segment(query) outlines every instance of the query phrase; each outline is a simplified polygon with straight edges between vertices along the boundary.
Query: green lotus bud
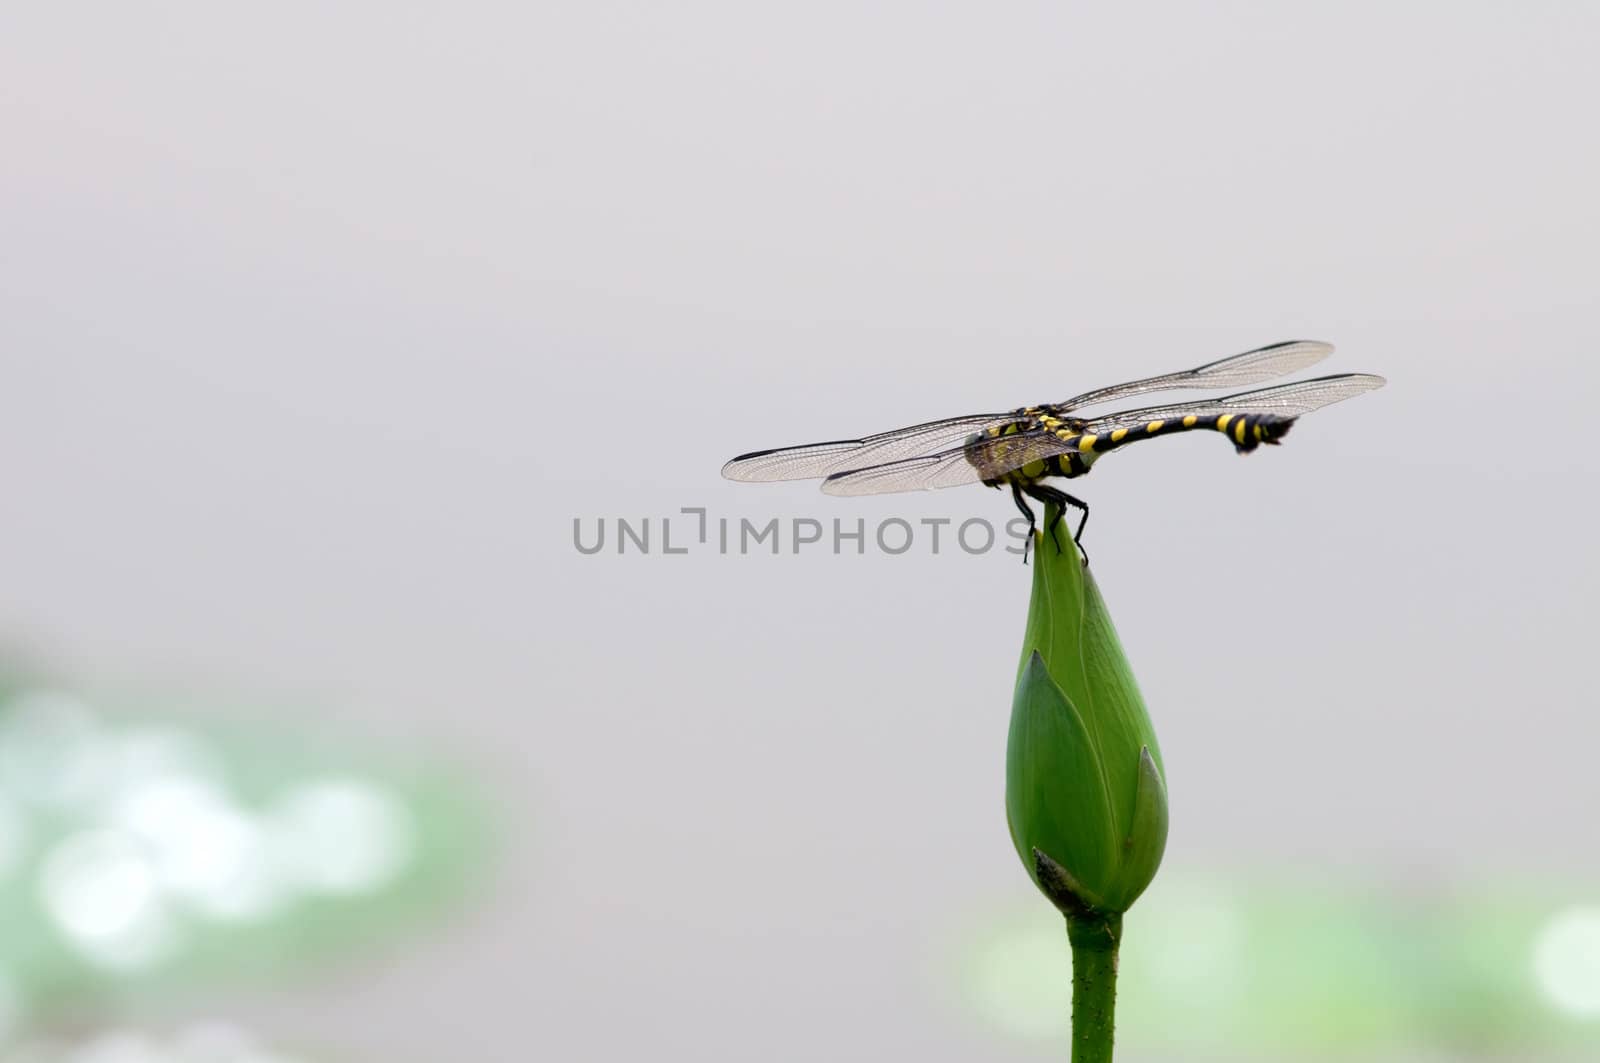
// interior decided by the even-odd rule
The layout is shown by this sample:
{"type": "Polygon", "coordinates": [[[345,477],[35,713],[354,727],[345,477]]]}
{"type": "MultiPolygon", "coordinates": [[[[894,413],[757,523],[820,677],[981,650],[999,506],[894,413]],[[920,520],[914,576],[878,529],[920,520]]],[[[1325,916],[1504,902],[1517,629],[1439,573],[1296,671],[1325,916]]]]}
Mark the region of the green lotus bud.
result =
{"type": "MultiPolygon", "coordinates": [[[[1034,550],[1033,585],[1020,668],[1015,689],[1007,752],[1006,809],[1014,845],[1037,886],[1070,918],[1091,913],[1111,915],[1126,911],[1153,880],[1164,850],[1169,820],[1164,775],[1153,728],[1095,581],[1062,528],[1060,552],[1045,535],[1034,550]]],[[[1046,525],[1056,514],[1047,509],[1046,525]]]]}

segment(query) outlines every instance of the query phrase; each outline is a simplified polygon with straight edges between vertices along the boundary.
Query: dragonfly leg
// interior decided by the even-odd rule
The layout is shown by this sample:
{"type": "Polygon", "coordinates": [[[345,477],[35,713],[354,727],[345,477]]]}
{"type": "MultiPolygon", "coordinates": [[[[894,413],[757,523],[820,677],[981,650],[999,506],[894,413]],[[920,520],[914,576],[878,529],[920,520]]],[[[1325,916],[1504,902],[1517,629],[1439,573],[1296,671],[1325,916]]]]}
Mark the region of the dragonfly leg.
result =
{"type": "Polygon", "coordinates": [[[1089,507],[1080,499],[1063,491],[1040,484],[1032,484],[1026,490],[1027,494],[1047,504],[1054,504],[1056,508],[1055,518],[1050,522],[1048,529],[1059,553],[1061,548],[1059,541],[1056,537],[1057,527],[1063,518],[1068,507],[1078,509],[1081,515],[1073,539],[1083,557],[1084,565],[1088,563],[1087,553],[1082,544],[1082,535],[1088,519],[1089,507]]]}
{"type": "Polygon", "coordinates": [[[1028,519],[1028,533],[1025,543],[1023,559],[1026,565],[1037,525],[1036,516],[1025,500],[1023,490],[1020,485],[1012,483],[1012,494],[1014,502],[1019,510],[1028,519]]]}

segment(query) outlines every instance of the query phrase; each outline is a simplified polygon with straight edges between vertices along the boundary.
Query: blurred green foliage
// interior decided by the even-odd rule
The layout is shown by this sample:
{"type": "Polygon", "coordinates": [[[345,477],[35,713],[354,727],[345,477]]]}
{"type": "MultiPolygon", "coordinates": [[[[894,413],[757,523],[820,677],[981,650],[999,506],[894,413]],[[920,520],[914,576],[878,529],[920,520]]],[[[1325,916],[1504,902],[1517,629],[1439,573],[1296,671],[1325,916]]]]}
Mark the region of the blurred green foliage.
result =
{"type": "Polygon", "coordinates": [[[148,713],[109,713],[70,692],[14,681],[0,684],[0,1045],[66,1020],[93,1023],[105,1004],[120,1010],[181,995],[219,980],[280,978],[392,937],[440,913],[466,896],[485,868],[490,849],[487,808],[464,778],[443,770],[330,743],[321,737],[148,713]]]}
{"type": "MultiPolygon", "coordinates": [[[[1119,991],[1119,1046],[1135,1057],[1205,1060],[1243,1059],[1394,1060],[1449,1058],[1586,1063],[1600,1058],[1600,933],[1600,904],[1577,891],[1437,892],[1344,888],[1293,880],[1238,882],[1169,873],[1150,890],[1130,919],[1137,930],[1125,937],[1119,991]]],[[[1058,1039],[1066,1032],[1067,1014],[1062,987],[1070,976],[1070,957],[1054,915],[1021,910],[978,934],[962,955],[960,981],[967,1006],[991,1026],[1020,1039],[1058,1039]]]]}

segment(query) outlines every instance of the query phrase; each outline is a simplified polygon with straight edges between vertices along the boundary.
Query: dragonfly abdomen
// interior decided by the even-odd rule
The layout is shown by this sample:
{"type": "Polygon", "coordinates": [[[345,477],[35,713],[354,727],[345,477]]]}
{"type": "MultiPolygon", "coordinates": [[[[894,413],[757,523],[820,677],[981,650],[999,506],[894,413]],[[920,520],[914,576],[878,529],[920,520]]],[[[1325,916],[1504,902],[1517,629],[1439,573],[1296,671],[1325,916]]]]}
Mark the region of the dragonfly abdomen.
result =
{"type": "Polygon", "coordinates": [[[1193,415],[1148,421],[1142,424],[1100,433],[1058,433],[1059,437],[1079,454],[1089,459],[1143,439],[1192,430],[1207,430],[1220,432],[1230,439],[1239,453],[1251,452],[1262,444],[1275,445],[1288,433],[1296,418],[1266,413],[1243,413],[1204,417],[1193,415]]]}

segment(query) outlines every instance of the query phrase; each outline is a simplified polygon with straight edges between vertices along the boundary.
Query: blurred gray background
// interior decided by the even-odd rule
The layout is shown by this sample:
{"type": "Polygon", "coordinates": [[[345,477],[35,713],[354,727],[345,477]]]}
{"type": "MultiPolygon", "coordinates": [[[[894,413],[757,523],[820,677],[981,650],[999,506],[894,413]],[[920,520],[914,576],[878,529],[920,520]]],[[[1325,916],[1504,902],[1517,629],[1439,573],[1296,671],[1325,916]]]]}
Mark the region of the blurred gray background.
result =
{"type": "Polygon", "coordinates": [[[805,484],[744,487],[717,476],[732,453],[1041,401],[1295,337],[1338,344],[1326,371],[1379,371],[1389,388],[1306,419],[1284,447],[1241,460],[1212,436],[1182,437],[1108,458],[1078,491],[1095,507],[1086,542],[1163,741],[1174,810],[1168,867],[1258,875],[1283,870],[1411,887],[1596,876],[1593,518],[1600,160],[1594,118],[1600,9],[1588,4],[1215,5],[869,4],[204,5],[6,5],[0,20],[0,638],[86,681],[259,694],[295,723],[389,736],[468,766],[497,798],[510,849],[495,896],[449,932],[303,989],[209,1000],[293,1040],[340,1045],[354,1058],[601,1059],[1048,1058],[1061,1047],[1002,1038],[944,999],[948,943],[998,906],[1031,903],[1000,809],[1006,718],[1030,575],[1011,554],[773,555],[580,556],[572,520],[660,518],[692,505],[729,519],[1012,516],[1006,497],[976,488],[864,501],[827,498],[805,484]]]}

